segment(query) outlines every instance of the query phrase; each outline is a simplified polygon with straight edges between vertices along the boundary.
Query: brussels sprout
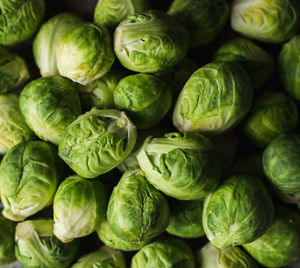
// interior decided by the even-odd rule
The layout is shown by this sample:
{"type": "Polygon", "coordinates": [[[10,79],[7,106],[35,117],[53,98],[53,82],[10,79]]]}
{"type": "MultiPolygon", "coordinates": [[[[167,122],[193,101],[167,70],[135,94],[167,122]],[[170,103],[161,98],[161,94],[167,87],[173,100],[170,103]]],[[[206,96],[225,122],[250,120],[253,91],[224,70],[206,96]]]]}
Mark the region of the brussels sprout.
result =
{"type": "Polygon", "coordinates": [[[14,249],[14,245],[15,223],[5,218],[0,214],[0,227],[1,225],[0,234],[0,265],[4,265],[14,261],[16,258],[15,259],[14,249]]]}
{"type": "Polygon", "coordinates": [[[108,73],[113,63],[115,58],[112,47],[110,34],[105,27],[89,23],[81,23],[67,30],[60,40],[57,50],[57,66],[58,70],[61,75],[69,78],[74,81],[84,85],[94,81],[108,73]]]}
{"type": "Polygon", "coordinates": [[[282,134],[275,139],[268,145],[264,151],[263,156],[263,168],[265,173],[267,177],[274,187],[275,190],[284,202],[289,203],[300,203],[300,168],[299,164],[300,158],[300,135],[292,134],[282,134]]]}
{"type": "Polygon", "coordinates": [[[250,143],[258,147],[263,148],[265,147],[280,134],[294,131],[298,124],[298,113],[297,106],[291,98],[280,92],[265,92],[254,101],[253,107],[248,116],[244,122],[243,127],[243,133],[244,135],[250,143]]]}
{"type": "Polygon", "coordinates": [[[112,33],[118,24],[123,20],[127,18],[127,16],[142,12],[150,9],[150,4],[149,6],[148,0],[99,0],[94,13],[94,20],[97,24],[102,25],[108,28],[112,33]]]}
{"type": "Polygon", "coordinates": [[[180,131],[185,132],[189,131],[200,132],[208,134],[221,134],[236,126],[242,120],[249,110],[252,102],[253,91],[247,74],[238,64],[231,62],[214,62],[206,65],[195,72],[186,83],[177,100],[173,114],[173,123],[180,131]]]}
{"type": "Polygon", "coordinates": [[[134,147],[136,140],[136,128],[131,122],[124,112],[122,112],[115,110],[101,110],[94,109],[80,116],[72,123],[68,126],[59,144],[59,155],[78,175],[88,178],[95,178],[107,172],[120,164],[130,153],[134,147]]]}
{"type": "Polygon", "coordinates": [[[113,233],[107,221],[103,221],[100,226],[97,230],[97,233],[100,240],[107,246],[111,248],[119,249],[125,251],[135,251],[140,249],[144,246],[150,242],[150,240],[136,241],[135,242],[123,240],[115,234],[113,233]]]}
{"type": "Polygon", "coordinates": [[[107,215],[107,219],[110,227],[117,236],[126,241],[133,242],[137,242],[151,239],[162,233],[167,227],[169,220],[169,206],[163,195],[150,184],[149,184],[141,170],[126,171],[113,191],[108,204],[107,215]]]}
{"type": "Polygon", "coordinates": [[[43,24],[40,29],[34,40],[33,45],[33,52],[36,63],[40,70],[41,76],[46,76],[58,74],[56,59],[56,52],[60,41],[65,32],[70,28],[75,25],[83,21],[81,18],[76,15],[69,13],[62,13],[53,17],[43,24]]]}
{"type": "Polygon", "coordinates": [[[188,58],[184,58],[183,60],[172,69],[168,71],[156,74],[161,78],[170,86],[172,90],[173,100],[176,100],[177,97],[187,81],[192,74],[199,68],[192,60],[188,58]]]}
{"type": "Polygon", "coordinates": [[[279,54],[278,61],[278,67],[279,77],[284,88],[290,96],[299,101],[300,99],[300,82],[299,78],[300,66],[300,35],[295,35],[288,43],[284,44],[279,54]]]}
{"type": "Polygon", "coordinates": [[[76,263],[71,266],[71,268],[84,268],[88,267],[111,268],[126,268],[126,264],[124,256],[122,252],[103,246],[102,248],[98,249],[98,250],[86,255],[79,259],[76,263]]]}
{"type": "Polygon", "coordinates": [[[106,108],[112,108],[116,105],[114,103],[113,94],[114,90],[121,79],[126,76],[126,72],[121,69],[113,67],[106,75],[99,79],[85,86],[82,86],[79,88],[80,92],[80,97],[83,110],[89,110],[93,107],[108,109],[106,108]]]}
{"type": "Polygon", "coordinates": [[[275,218],[272,224],[262,236],[256,240],[251,243],[243,245],[246,251],[261,264],[267,267],[282,267],[286,265],[290,264],[298,259],[300,255],[300,232],[299,228],[300,224],[300,216],[296,213],[286,208],[280,207],[276,209],[275,218]]]}
{"type": "Polygon", "coordinates": [[[26,63],[23,58],[22,58],[6,49],[6,48],[0,45],[0,94],[3,94],[18,88],[24,84],[30,77],[30,75],[26,63]]]}
{"type": "Polygon", "coordinates": [[[30,220],[19,223],[16,228],[16,234],[15,241],[16,239],[15,253],[17,258],[25,268],[38,268],[42,267],[53,268],[67,268],[76,256],[79,246],[79,241],[76,240],[70,243],[63,243],[56,238],[53,234],[53,219],[38,219],[36,220],[30,220]]]}
{"type": "Polygon", "coordinates": [[[229,16],[230,11],[229,6],[225,0],[213,0],[215,1],[207,0],[174,0],[169,8],[167,13],[172,16],[186,27],[190,34],[192,46],[203,46],[211,42],[219,33],[223,28],[229,16]]]}
{"type": "Polygon", "coordinates": [[[44,0],[7,0],[1,1],[0,10],[0,29],[1,27],[0,36],[0,44],[8,46],[15,45],[24,41],[30,38],[34,33],[37,29],[44,16],[45,10],[45,4],[44,0]]]}
{"type": "Polygon", "coordinates": [[[191,200],[200,199],[204,197],[216,188],[220,179],[220,169],[219,160],[214,145],[210,140],[199,134],[186,133],[182,135],[178,133],[169,133],[161,138],[155,138],[149,137],[146,139],[137,156],[138,161],[140,166],[146,174],[147,179],[156,188],[167,195],[180,200],[191,200]]]}
{"type": "Polygon", "coordinates": [[[132,259],[131,268],[139,268],[154,267],[167,268],[171,267],[182,268],[195,268],[195,263],[193,254],[189,246],[184,242],[178,239],[173,239],[171,240],[165,240],[154,242],[143,247],[140,251],[136,253],[132,259]]]}
{"type": "Polygon", "coordinates": [[[259,267],[253,259],[244,251],[237,247],[229,248],[225,250],[221,250],[215,247],[210,243],[209,243],[200,250],[196,255],[196,259],[197,267],[204,268],[257,268],[259,267]]]}
{"type": "Polygon", "coordinates": [[[261,182],[257,177],[249,175],[232,175],[225,180],[214,192],[207,196],[204,203],[203,220],[203,226],[207,237],[213,245],[221,249],[252,242],[259,237],[265,232],[272,222],[274,213],[274,209],[271,198],[261,182]]]}
{"type": "Polygon", "coordinates": [[[231,22],[232,28],[236,31],[247,37],[269,43],[278,43],[286,41],[294,35],[298,31],[300,24],[300,8],[298,0],[261,0],[257,1],[249,0],[234,0],[232,5],[231,22]]]}
{"type": "Polygon", "coordinates": [[[101,181],[97,180],[88,180],[77,175],[69,177],[61,183],[55,195],[53,204],[54,222],[54,234],[63,242],[67,242],[71,241],[75,238],[86,236],[96,230],[96,229],[105,218],[107,199],[107,195],[105,187],[101,181]]]}
{"type": "Polygon", "coordinates": [[[14,221],[21,221],[43,209],[45,207],[51,204],[59,182],[62,172],[62,164],[60,159],[58,158],[56,149],[51,145],[45,142],[39,141],[30,141],[20,143],[11,148],[4,157],[1,163],[0,170],[0,186],[1,200],[4,207],[2,214],[7,218],[14,221]]]}
{"type": "Polygon", "coordinates": [[[58,146],[59,141],[66,128],[81,112],[79,95],[75,87],[74,83],[67,79],[59,76],[47,76],[49,77],[40,78],[29,83],[23,90],[20,95],[20,109],[25,118],[27,125],[33,130],[37,136],[46,141],[50,141],[58,146]]]}
{"type": "Polygon", "coordinates": [[[171,200],[170,204],[170,208],[171,212],[169,223],[166,230],[170,234],[184,238],[197,238],[205,235],[202,222],[203,206],[203,200],[181,201],[175,200],[171,200]]]}
{"type": "Polygon", "coordinates": [[[21,113],[19,106],[19,99],[18,95],[14,94],[8,94],[6,95],[0,95],[0,129],[1,133],[0,140],[0,154],[5,154],[10,148],[19,143],[23,141],[27,141],[33,138],[34,134],[33,133],[26,124],[23,116],[21,113]]]}
{"type": "Polygon", "coordinates": [[[235,38],[226,43],[219,48],[215,53],[213,59],[215,61],[228,61],[235,62],[241,65],[245,70],[249,76],[251,80],[254,90],[258,90],[263,86],[270,76],[273,70],[274,66],[274,60],[271,54],[270,54],[261,48],[253,42],[247,39],[243,38],[235,38]]]}
{"type": "Polygon", "coordinates": [[[114,48],[116,55],[123,66],[130,70],[143,73],[153,73],[170,69],[181,61],[186,55],[189,49],[190,43],[188,32],[174,19],[162,12],[157,10],[150,10],[145,12],[130,16],[119,24],[114,35],[114,48]]]}
{"type": "Polygon", "coordinates": [[[171,90],[167,84],[159,78],[153,75],[147,74],[133,74],[135,75],[130,75],[122,79],[118,84],[114,91],[114,100],[116,107],[122,110],[126,110],[131,117],[137,128],[144,129],[153,127],[158,124],[168,111],[171,105],[172,99],[172,94],[171,90]]]}

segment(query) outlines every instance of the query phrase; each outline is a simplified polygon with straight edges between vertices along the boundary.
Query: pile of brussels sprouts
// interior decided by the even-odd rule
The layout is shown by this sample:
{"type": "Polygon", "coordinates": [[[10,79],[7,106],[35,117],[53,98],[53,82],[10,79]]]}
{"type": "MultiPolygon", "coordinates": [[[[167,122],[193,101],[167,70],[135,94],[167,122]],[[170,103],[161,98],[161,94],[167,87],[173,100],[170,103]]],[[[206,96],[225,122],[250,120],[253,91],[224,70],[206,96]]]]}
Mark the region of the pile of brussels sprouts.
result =
{"type": "Polygon", "coordinates": [[[167,1],[125,0],[80,1],[82,5],[93,2],[92,16],[86,18],[79,13],[51,13],[51,1],[39,0],[0,0],[0,153],[2,158],[0,168],[0,265],[6,267],[45,268],[127,268],[226,268],[299,267],[300,251],[300,139],[298,124],[298,110],[300,98],[300,34],[300,0],[171,0],[167,1]]]}

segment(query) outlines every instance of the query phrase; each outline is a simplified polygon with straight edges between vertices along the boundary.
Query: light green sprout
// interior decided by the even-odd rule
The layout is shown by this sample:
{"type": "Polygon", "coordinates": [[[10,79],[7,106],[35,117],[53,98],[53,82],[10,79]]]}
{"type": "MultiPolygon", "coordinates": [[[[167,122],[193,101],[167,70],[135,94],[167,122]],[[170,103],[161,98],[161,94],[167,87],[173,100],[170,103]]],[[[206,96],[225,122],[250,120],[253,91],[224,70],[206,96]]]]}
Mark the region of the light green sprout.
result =
{"type": "Polygon", "coordinates": [[[291,264],[295,261],[299,259],[300,251],[300,232],[299,228],[300,224],[300,218],[299,214],[292,211],[286,208],[282,207],[278,207],[275,214],[275,218],[272,224],[263,235],[256,240],[251,243],[243,245],[243,246],[248,253],[262,265],[265,267],[282,267],[291,264]]]}
{"type": "Polygon", "coordinates": [[[263,169],[267,177],[271,183],[273,185],[274,189],[284,202],[289,203],[295,203],[295,204],[300,202],[300,168],[299,164],[300,158],[300,135],[295,134],[291,133],[287,133],[279,136],[270,143],[265,149],[263,153],[263,169]]]}
{"type": "Polygon", "coordinates": [[[81,114],[81,109],[79,95],[74,83],[68,79],[67,79],[57,75],[37,79],[27,84],[20,94],[20,109],[28,125],[35,133],[38,137],[46,141],[49,141],[57,145],[59,142],[67,126],[81,114]]]}
{"type": "Polygon", "coordinates": [[[274,209],[271,197],[260,180],[254,176],[239,174],[241,175],[232,175],[223,181],[219,187],[205,198],[203,216],[203,226],[207,237],[213,245],[221,249],[225,249],[229,247],[249,243],[260,237],[272,223],[274,213],[274,209]]]}
{"type": "Polygon", "coordinates": [[[296,100],[300,101],[300,86],[299,88],[300,82],[299,76],[300,68],[300,35],[296,35],[288,42],[284,44],[279,54],[278,61],[278,71],[279,77],[284,88],[290,96],[292,96],[296,100]]]}
{"type": "Polygon", "coordinates": [[[220,180],[221,172],[219,160],[214,144],[207,138],[199,134],[187,133],[183,134],[177,133],[168,133],[160,138],[156,138],[148,137],[142,146],[137,156],[138,162],[141,168],[145,173],[148,180],[156,188],[167,195],[180,200],[194,200],[203,198],[216,188],[220,180]]]}
{"type": "Polygon", "coordinates": [[[157,241],[149,244],[145,246],[140,250],[133,256],[131,264],[131,268],[141,268],[154,267],[167,268],[171,267],[184,268],[195,268],[195,263],[192,251],[186,243],[181,240],[177,239],[173,239],[171,240],[167,240],[157,241]]]}
{"type": "Polygon", "coordinates": [[[98,228],[98,227],[105,218],[105,215],[107,203],[107,195],[105,187],[101,181],[97,180],[88,180],[77,175],[75,175],[67,178],[61,183],[55,195],[53,204],[54,222],[54,234],[63,242],[69,242],[76,238],[87,236],[98,228]]]}
{"type": "Polygon", "coordinates": [[[154,75],[146,74],[133,74],[135,75],[130,75],[124,78],[119,82],[114,91],[114,100],[115,104],[118,109],[127,111],[137,128],[141,129],[145,129],[153,127],[159,123],[167,113],[171,105],[172,99],[172,93],[170,87],[162,80],[154,75]]]}
{"type": "Polygon", "coordinates": [[[105,27],[90,23],[80,23],[66,31],[60,40],[57,51],[57,67],[60,74],[80,84],[85,85],[92,82],[108,73],[111,68],[115,58],[112,47],[110,34],[105,27]]]}
{"type": "Polygon", "coordinates": [[[190,44],[189,35],[185,28],[179,24],[176,20],[165,14],[164,12],[156,10],[151,10],[129,16],[128,18],[121,22],[116,29],[114,36],[114,48],[116,55],[123,66],[132,71],[146,73],[154,73],[167,70],[179,63],[186,55],[189,49],[190,44]]]}
{"type": "Polygon", "coordinates": [[[111,170],[120,164],[131,152],[134,147],[136,140],[136,128],[131,122],[124,112],[121,112],[117,110],[101,110],[93,109],[90,111],[80,116],[68,126],[59,144],[59,156],[78,174],[86,178],[95,178],[111,170]]]}
{"type": "Polygon", "coordinates": [[[7,46],[12,46],[18,44],[27,40],[34,34],[43,18],[45,13],[45,0],[3,0],[0,4],[0,30],[0,44],[7,46]]]}
{"type": "Polygon", "coordinates": [[[71,266],[71,268],[80,268],[93,267],[98,268],[96,267],[103,268],[126,268],[126,264],[124,256],[122,252],[103,246],[103,247],[99,249],[80,258],[76,263],[71,266]]]}
{"type": "Polygon", "coordinates": [[[295,130],[298,124],[298,112],[297,107],[295,103],[292,99],[281,92],[265,92],[258,97],[254,102],[253,106],[249,114],[243,124],[243,133],[249,142],[258,147],[263,148],[265,147],[280,134],[285,133],[291,132],[295,130]]]}
{"type": "Polygon", "coordinates": [[[232,29],[247,37],[269,43],[278,43],[286,41],[294,35],[298,31],[300,24],[300,5],[298,0],[261,0],[257,1],[249,0],[234,0],[232,4],[231,23],[232,29]]]}
{"type": "Polygon", "coordinates": [[[30,220],[19,223],[16,228],[15,243],[16,241],[15,251],[17,259],[20,261],[25,268],[39,268],[43,267],[52,268],[68,268],[71,263],[75,258],[79,248],[79,241],[75,240],[70,243],[63,243],[56,238],[53,233],[53,219],[36,219],[34,220],[30,220]]]}
{"type": "Polygon", "coordinates": [[[196,254],[196,259],[197,267],[202,268],[259,268],[258,264],[244,251],[238,247],[229,248],[224,250],[219,249],[215,247],[210,243],[208,243],[200,250],[196,254]]]}
{"type": "Polygon", "coordinates": [[[21,142],[26,141],[33,139],[34,135],[33,133],[27,125],[19,107],[19,98],[17,94],[8,94],[4,95],[0,95],[0,128],[1,132],[0,141],[0,154],[5,154],[12,147],[17,144],[21,142]]]}
{"type": "Polygon", "coordinates": [[[46,22],[42,25],[34,40],[33,45],[33,52],[36,63],[40,70],[41,75],[44,76],[54,75],[58,74],[56,58],[57,49],[60,41],[65,32],[70,28],[75,25],[83,21],[81,18],[76,15],[69,13],[62,13],[53,17],[46,22]]]}
{"type": "Polygon", "coordinates": [[[150,9],[150,6],[148,0],[99,0],[97,4],[96,8],[94,12],[94,20],[97,24],[102,25],[108,28],[112,33],[118,24],[123,20],[127,18],[127,16],[142,12],[150,9]]]}
{"type": "Polygon", "coordinates": [[[52,204],[53,198],[62,175],[62,163],[57,155],[57,151],[54,146],[42,141],[30,141],[17,144],[8,151],[2,160],[0,168],[0,189],[1,199],[4,209],[2,213],[6,218],[15,221],[21,221],[30,216],[35,214],[44,208],[52,204]]]}
{"type": "Polygon", "coordinates": [[[150,184],[149,184],[141,170],[126,171],[113,191],[108,204],[107,215],[108,224],[115,235],[126,241],[133,242],[138,242],[152,239],[162,233],[167,227],[169,220],[169,207],[167,202],[163,195],[150,184]]]}
{"type": "Polygon", "coordinates": [[[263,86],[270,76],[273,71],[274,67],[274,61],[273,56],[250,40],[243,38],[235,38],[224,44],[215,52],[213,59],[215,61],[228,61],[235,62],[241,65],[245,70],[249,76],[253,86],[254,90],[258,90],[263,86]]]}
{"type": "Polygon", "coordinates": [[[173,17],[181,23],[189,31],[191,38],[191,42],[193,47],[206,45],[215,39],[216,37],[224,27],[226,22],[229,18],[230,10],[229,6],[225,0],[213,0],[215,1],[207,0],[174,0],[166,13],[173,17]]]}
{"type": "Polygon", "coordinates": [[[179,131],[186,132],[190,131],[195,132],[199,132],[211,135],[219,135],[235,127],[244,117],[248,112],[252,103],[253,90],[248,76],[242,67],[235,63],[231,62],[214,62],[206,65],[195,72],[189,79],[182,90],[177,100],[173,114],[173,124],[179,131]]]}

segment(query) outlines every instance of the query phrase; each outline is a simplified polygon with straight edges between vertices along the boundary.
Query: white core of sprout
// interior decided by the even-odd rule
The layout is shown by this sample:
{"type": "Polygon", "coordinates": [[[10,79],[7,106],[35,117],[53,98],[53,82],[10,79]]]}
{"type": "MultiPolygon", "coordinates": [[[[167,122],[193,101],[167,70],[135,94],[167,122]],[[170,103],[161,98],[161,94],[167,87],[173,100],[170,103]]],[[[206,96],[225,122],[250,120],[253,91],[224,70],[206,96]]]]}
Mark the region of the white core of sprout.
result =
{"type": "Polygon", "coordinates": [[[201,268],[224,268],[223,265],[221,265],[219,261],[220,255],[220,251],[210,243],[208,243],[199,251],[198,251],[196,255],[198,262],[201,268]]]}

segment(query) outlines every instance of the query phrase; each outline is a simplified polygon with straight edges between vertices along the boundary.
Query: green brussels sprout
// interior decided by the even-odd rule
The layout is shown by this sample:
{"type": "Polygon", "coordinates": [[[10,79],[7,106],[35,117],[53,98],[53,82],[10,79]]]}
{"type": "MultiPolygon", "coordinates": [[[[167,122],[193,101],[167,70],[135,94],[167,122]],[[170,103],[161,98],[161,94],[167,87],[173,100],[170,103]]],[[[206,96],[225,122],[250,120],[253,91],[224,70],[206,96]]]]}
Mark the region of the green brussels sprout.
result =
{"type": "Polygon", "coordinates": [[[166,229],[167,232],[173,235],[178,236],[184,238],[197,238],[205,235],[202,222],[203,206],[203,200],[195,200],[187,201],[171,200],[170,205],[170,217],[169,224],[166,229]]]}
{"type": "Polygon", "coordinates": [[[258,1],[248,0],[234,0],[232,5],[231,22],[231,27],[236,31],[247,37],[269,43],[278,43],[283,42],[289,39],[298,31],[300,24],[300,6],[298,0],[262,0],[258,1]]]}
{"type": "Polygon", "coordinates": [[[243,127],[243,133],[244,135],[250,143],[258,147],[263,148],[265,147],[280,134],[294,131],[298,124],[298,113],[297,106],[291,98],[280,92],[265,92],[257,98],[254,102],[252,109],[244,122],[243,127]]]}
{"type": "Polygon", "coordinates": [[[111,268],[126,268],[126,264],[124,256],[122,252],[103,246],[103,247],[95,251],[80,258],[76,263],[71,266],[71,268],[84,268],[88,267],[111,268]]]}
{"type": "Polygon", "coordinates": [[[53,198],[62,175],[62,163],[58,156],[55,147],[43,141],[30,141],[20,143],[11,148],[4,157],[1,163],[0,170],[0,188],[1,200],[4,207],[2,214],[7,218],[14,221],[21,221],[48,206],[52,204],[53,198]]]}
{"type": "Polygon", "coordinates": [[[25,268],[38,268],[42,267],[53,268],[67,268],[75,258],[79,247],[79,241],[75,240],[70,243],[63,243],[56,238],[53,234],[53,219],[38,219],[36,220],[30,220],[19,223],[16,228],[16,232],[15,241],[16,241],[15,252],[17,258],[25,268]]]}
{"type": "Polygon", "coordinates": [[[103,108],[103,109],[112,108],[115,106],[114,102],[113,93],[117,85],[122,78],[126,76],[125,70],[119,68],[113,67],[106,75],[101,78],[96,80],[88,85],[79,87],[81,103],[84,111],[91,110],[92,107],[103,108]]]}
{"type": "Polygon", "coordinates": [[[107,221],[103,221],[100,226],[97,230],[97,233],[100,240],[107,246],[111,248],[117,249],[125,251],[135,251],[140,249],[144,246],[150,242],[150,240],[144,240],[132,242],[133,241],[127,241],[122,239],[115,234],[111,229],[107,221]]]}
{"type": "Polygon", "coordinates": [[[115,58],[112,47],[110,34],[105,27],[89,23],[80,23],[66,31],[60,40],[57,50],[57,66],[59,73],[63,76],[67,77],[76,82],[85,85],[92,82],[108,73],[113,63],[115,58]]]}
{"type": "Polygon", "coordinates": [[[27,84],[20,94],[20,108],[27,124],[35,133],[38,137],[46,141],[49,141],[57,145],[59,142],[67,126],[81,114],[81,109],[79,95],[73,82],[57,75],[37,79],[27,84]]]}
{"type": "Polygon", "coordinates": [[[131,268],[139,268],[154,267],[167,268],[171,267],[182,268],[195,268],[195,263],[192,251],[186,243],[181,240],[177,239],[173,239],[171,240],[167,240],[157,241],[144,246],[141,250],[136,253],[132,259],[131,268]]]}
{"type": "Polygon", "coordinates": [[[163,195],[150,184],[149,184],[141,170],[126,171],[113,191],[108,204],[107,215],[108,224],[115,235],[126,241],[133,242],[137,242],[152,239],[165,231],[169,221],[169,207],[167,202],[163,195]]]}
{"type": "Polygon", "coordinates": [[[231,62],[214,62],[206,65],[195,72],[186,83],[177,100],[173,114],[173,123],[179,131],[186,132],[191,131],[196,132],[200,132],[213,135],[220,134],[233,128],[242,120],[249,110],[252,103],[253,92],[249,78],[245,71],[238,64],[231,62]]]}
{"type": "Polygon", "coordinates": [[[67,178],[61,183],[55,195],[53,204],[54,222],[54,235],[63,242],[67,242],[71,241],[75,238],[86,236],[95,231],[96,229],[105,218],[107,199],[107,195],[105,187],[101,181],[97,180],[88,180],[77,175],[75,175],[67,178]]]}
{"type": "Polygon", "coordinates": [[[299,228],[300,224],[300,216],[296,213],[286,208],[280,207],[276,209],[275,218],[272,224],[263,235],[256,240],[251,243],[243,245],[244,249],[255,259],[262,265],[266,267],[282,267],[290,264],[298,259],[300,255],[300,232],[299,228]]]}
{"type": "Polygon", "coordinates": [[[4,47],[0,45],[0,94],[3,94],[18,88],[24,84],[30,77],[29,73],[28,68],[24,59],[13,53],[8,50],[4,47]]]}
{"type": "Polygon", "coordinates": [[[252,242],[259,237],[265,232],[272,222],[274,213],[274,209],[272,201],[268,193],[259,179],[253,175],[232,175],[225,180],[221,184],[214,192],[207,196],[204,202],[203,221],[204,230],[208,238],[213,245],[221,249],[225,249],[229,247],[252,242]]]}
{"type": "Polygon", "coordinates": [[[300,35],[295,35],[288,43],[284,44],[279,54],[278,61],[278,71],[280,80],[284,88],[290,96],[299,101],[300,101],[300,83],[299,79],[300,65],[300,35]]]}
{"type": "Polygon", "coordinates": [[[114,100],[116,107],[122,110],[126,110],[139,130],[153,127],[158,124],[167,113],[171,105],[172,99],[172,92],[168,85],[162,80],[154,75],[146,74],[133,74],[135,75],[130,75],[122,79],[118,84],[114,91],[114,100]]]}
{"type": "Polygon", "coordinates": [[[123,66],[132,71],[144,73],[153,73],[170,69],[181,61],[186,55],[189,49],[190,41],[188,32],[177,21],[161,11],[155,10],[150,10],[143,13],[132,15],[120,23],[115,32],[114,37],[114,48],[116,55],[123,66]]]}
{"type": "Polygon", "coordinates": [[[199,69],[199,68],[192,60],[188,58],[184,58],[183,60],[172,69],[168,71],[156,74],[170,86],[172,90],[173,100],[176,100],[180,92],[189,78],[195,71],[199,69]]]}
{"type": "Polygon", "coordinates": [[[0,214],[0,227],[1,225],[0,234],[0,265],[4,265],[14,261],[15,260],[14,247],[15,243],[14,242],[15,229],[16,225],[15,223],[7,219],[0,214]]]}
{"type": "Polygon", "coordinates": [[[284,202],[289,203],[295,203],[295,204],[300,202],[300,168],[299,164],[300,158],[300,135],[289,133],[291,134],[283,134],[279,136],[270,143],[266,148],[263,153],[263,168],[266,175],[269,180],[273,186],[276,192],[284,202]]]}
{"type": "Polygon", "coordinates": [[[181,23],[189,31],[191,38],[191,43],[193,47],[206,45],[216,38],[216,37],[221,31],[224,27],[229,17],[230,11],[229,6],[225,0],[213,0],[215,1],[207,0],[174,0],[169,8],[167,13],[173,17],[181,23]]]}
{"type": "Polygon", "coordinates": [[[164,137],[160,138],[147,137],[137,156],[138,161],[141,168],[145,173],[148,180],[156,188],[167,195],[180,200],[193,200],[200,199],[204,197],[216,188],[219,182],[221,173],[219,161],[214,145],[210,140],[199,134],[187,133],[183,134],[175,133],[167,133],[164,137]]]}
{"type": "Polygon", "coordinates": [[[136,128],[131,122],[124,112],[122,112],[115,110],[101,110],[94,109],[80,116],[72,123],[68,126],[59,144],[59,155],[77,174],[86,178],[95,178],[111,170],[120,164],[130,153],[134,147],[136,140],[136,128]]]}
{"type": "Polygon", "coordinates": [[[44,76],[54,75],[58,74],[57,64],[56,59],[56,52],[60,41],[65,32],[70,28],[75,25],[84,21],[76,15],[69,13],[62,13],[53,17],[46,22],[42,25],[34,40],[33,45],[33,53],[35,61],[40,70],[41,75],[44,76]]]}
{"type": "Polygon", "coordinates": [[[197,267],[202,268],[257,268],[259,267],[257,263],[245,252],[241,249],[237,247],[229,248],[225,250],[221,250],[215,247],[210,243],[209,243],[196,253],[196,259],[197,267]]]}
{"type": "Polygon", "coordinates": [[[18,44],[30,38],[34,34],[38,27],[44,16],[45,10],[45,0],[6,0],[1,2],[0,9],[0,29],[1,27],[0,36],[0,44],[7,46],[10,46],[18,44]]]}
{"type": "Polygon", "coordinates": [[[33,138],[34,134],[26,124],[23,116],[21,113],[19,106],[19,99],[18,95],[14,94],[8,94],[4,95],[0,95],[0,129],[1,133],[0,140],[0,154],[5,154],[10,148],[19,143],[23,141],[27,141],[33,138]]]}
{"type": "Polygon", "coordinates": [[[96,24],[102,25],[108,28],[112,33],[118,24],[123,20],[127,18],[127,16],[146,11],[151,8],[150,7],[148,0],[99,0],[94,13],[94,20],[96,24]]]}
{"type": "Polygon", "coordinates": [[[258,90],[263,86],[270,76],[273,71],[274,67],[274,61],[273,56],[264,50],[253,42],[245,38],[235,38],[226,43],[219,48],[215,53],[213,59],[215,61],[228,61],[235,62],[241,65],[245,70],[249,76],[253,86],[254,90],[258,90]]]}

